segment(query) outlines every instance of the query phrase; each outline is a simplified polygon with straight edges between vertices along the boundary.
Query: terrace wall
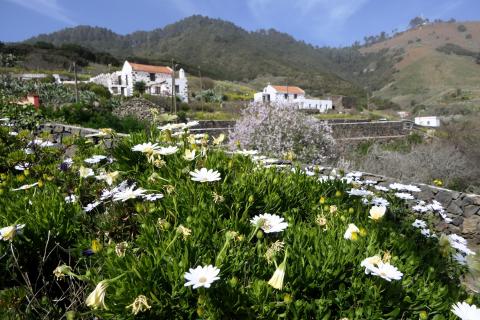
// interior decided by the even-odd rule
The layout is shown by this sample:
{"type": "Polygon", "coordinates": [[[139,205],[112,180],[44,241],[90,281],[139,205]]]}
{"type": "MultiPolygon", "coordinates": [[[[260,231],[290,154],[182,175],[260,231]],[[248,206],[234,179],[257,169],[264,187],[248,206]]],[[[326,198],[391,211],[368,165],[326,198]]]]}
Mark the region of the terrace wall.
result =
{"type": "MultiPolygon", "coordinates": [[[[438,232],[443,232],[447,234],[454,233],[461,235],[470,241],[468,242],[476,246],[480,244],[480,195],[464,193],[434,186],[416,183],[415,185],[421,189],[420,193],[413,193],[417,200],[422,200],[429,203],[433,200],[440,202],[443,206],[448,216],[454,220],[449,224],[439,218],[436,224],[436,228],[438,232]]],[[[396,179],[369,173],[364,173],[362,178],[378,181],[380,185],[387,186],[391,183],[397,182],[401,182],[396,179]]],[[[330,172],[331,168],[325,168],[324,173],[330,172]]]]}

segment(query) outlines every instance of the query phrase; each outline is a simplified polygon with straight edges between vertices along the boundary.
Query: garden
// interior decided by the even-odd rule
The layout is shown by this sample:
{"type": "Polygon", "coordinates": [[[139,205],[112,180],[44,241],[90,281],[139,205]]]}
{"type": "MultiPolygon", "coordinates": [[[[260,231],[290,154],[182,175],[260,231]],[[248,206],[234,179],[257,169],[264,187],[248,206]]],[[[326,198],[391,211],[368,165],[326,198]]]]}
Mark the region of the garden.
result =
{"type": "Polygon", "coordinates": [[[101,129],[97,145],[85,137],[71,137],[59,145],[51,142],[47,134],[36,132],[36,122],[25,121],[35,112],[23,108],[28,117],[3,110],[0,129],[0,282],[0,315],[8,319],[240,319],[480,319],[479,296],[462,285],[463,276],[478,267],[475,254],[462,236],[437,233],[432,227],[437,218],[449,221],[439,203],[415,203],[416,186],[397,183],[384,186],[362,178],[361,173],[333,172],[320,177],[318,167],[304,167],[294,162],[290,165],[246,149],[240,142],[228,144],[225,137],[188,133],[193,123],[154,124],[123,138],[110,129],[101,129]],[[107,139],[113,141],[113,147],[105,148],[107,139]]]}

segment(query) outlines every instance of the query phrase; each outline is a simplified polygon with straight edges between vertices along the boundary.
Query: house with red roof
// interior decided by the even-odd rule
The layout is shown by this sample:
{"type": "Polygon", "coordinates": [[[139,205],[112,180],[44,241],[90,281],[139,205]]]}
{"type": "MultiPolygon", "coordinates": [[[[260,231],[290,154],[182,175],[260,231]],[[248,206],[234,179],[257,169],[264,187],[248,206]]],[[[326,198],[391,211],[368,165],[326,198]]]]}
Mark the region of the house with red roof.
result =
{"type": "Polygon", "coordinates": [[[333,109],[333,104],[332,100],[324,100],[306,97],[305,91],[299,87],[295,86],[282,86],[269,84],[260,92],[254,94],[254,102],[259,103],[268,103],[280,105],[287,105],[297,109],[316,110],[323,112],[333,109]]]}
{"type": "Polygon", "coordinates": [[[114,95],[132,96],[134,92],[134,87],[136,82],[145,82],[146,94],[165,96],[172,96],[173,82],[175,86],[175,95],[179,97],[183,102],[188,102],[188,82],[183,69],[180,69],[177,76],[170,67],[166,66],[147,65],[125,61],[121,71],[99,75],[90,79],[89,81],[106,86],[110,91],[114,95]],[[175,81],[172,80],[175,76],[175,81]]]}

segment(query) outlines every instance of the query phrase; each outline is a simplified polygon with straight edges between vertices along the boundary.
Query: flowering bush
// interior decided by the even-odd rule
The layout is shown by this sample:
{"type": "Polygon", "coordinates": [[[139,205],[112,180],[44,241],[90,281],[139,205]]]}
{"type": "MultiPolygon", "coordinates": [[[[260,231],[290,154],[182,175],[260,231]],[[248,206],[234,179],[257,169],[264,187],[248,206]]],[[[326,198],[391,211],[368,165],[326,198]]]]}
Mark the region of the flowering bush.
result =
{"type": "Polygon", "coordinates": [[[335,144],[334,140],[331,135],[331,129],[323,123],[298,111],[283,105],[253,104],[244,110],[242,118],[236,122],[233,132],[230,133],[230,144],[232,148],[237,148],[240,144],[240,148],[257,149],[264,154],[275,157],[284,157],[288,154],[291,153],[300,160],[305,163],[321,163],[335,156],[334,148],[335,144]]]}
{"type": "MultiPolygon", "coordinates": [[[[363,182],[356,173],[341,177],[318,177],[314,171],[266,166],[255,161],[258,157],[247,151],[229,156],[218,146],[210,145],[206,136],[189,135],[186,124],[135,134],[114,142],[114,149],[105,149],[84,139],[77,140],[72,148],[46,143],[48,137],[34,138],[31,132],[5,124],[0,127],[0,205],[2,212],[0,220],[0,314],[6,317],[44,318],[51,319],[100,317],[104,319],[134,318],[155,319],[278,319],[400,319],[454,319],[456,314],[473,314],[478,297],[469,295],[460,284],[460,278],[466,270],[462,258],[474,256],[463,237],[425,234],[431,222],[425,212],[421,224],[405,201],[394,195],[400,191],[415,194],[416,186],[395,184],[375,189],[372,182],[363,182]]],[[[423,205],[419,209],[442,213],[438,204],[423,205]]]]}

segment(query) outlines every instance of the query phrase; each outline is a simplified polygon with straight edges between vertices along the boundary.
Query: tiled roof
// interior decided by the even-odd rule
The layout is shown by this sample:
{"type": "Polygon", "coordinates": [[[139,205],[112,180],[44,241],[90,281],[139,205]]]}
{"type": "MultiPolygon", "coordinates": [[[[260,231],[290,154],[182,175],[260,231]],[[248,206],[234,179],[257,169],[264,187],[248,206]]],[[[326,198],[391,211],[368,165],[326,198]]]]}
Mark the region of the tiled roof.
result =
{"type": "Polygon", "coordinates": [[[279,92],[285,93],[298,94],[305,94],[305,91],[298,87],[294,86],[271,86],[279,92]]]}
{"type": "Polygon", "coordinates": [[[151,73],[158,73],[171,74],[173,70],[169,67],[163,66],[158,66],[148,65],[133,63],[129,62],[129,63],[134,71],[139,71],[151,73]]]}

